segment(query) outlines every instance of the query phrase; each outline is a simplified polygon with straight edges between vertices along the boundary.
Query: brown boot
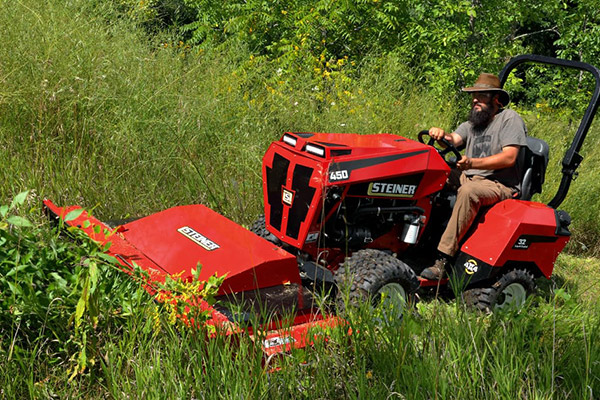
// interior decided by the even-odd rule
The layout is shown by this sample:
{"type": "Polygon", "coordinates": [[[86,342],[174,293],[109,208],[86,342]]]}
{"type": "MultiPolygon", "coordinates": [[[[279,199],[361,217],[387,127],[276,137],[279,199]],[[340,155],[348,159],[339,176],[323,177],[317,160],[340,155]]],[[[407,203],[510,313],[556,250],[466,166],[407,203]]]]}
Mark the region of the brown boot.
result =
{"type": "Polygon", "coordinates": [[[438,258],[433,265],[423,270],[420,275],[423,278],[430,280],[440,280],[444,278],[446,274],[445,272],[445,268],[448,261],[446,258],[438,258]]]}

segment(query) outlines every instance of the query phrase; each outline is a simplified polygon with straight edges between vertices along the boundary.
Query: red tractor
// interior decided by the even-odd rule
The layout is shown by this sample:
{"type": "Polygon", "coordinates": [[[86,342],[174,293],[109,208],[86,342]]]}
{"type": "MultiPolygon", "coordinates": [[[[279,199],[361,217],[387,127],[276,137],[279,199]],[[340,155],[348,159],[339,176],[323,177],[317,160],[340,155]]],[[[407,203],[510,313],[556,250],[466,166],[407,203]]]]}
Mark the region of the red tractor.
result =
{"type": "MultiPolygon", "coordinates": [[[[482,211],[461,244],[456,260],[449,272],[449,280],[429,281],[418,278],[419,271],[432,263],[438,241],[451,212],[456,193],[444,186],[453,164],[446,156],[461,156],[456,148],[435,149],[432,142],[424,143],[425,131],[419,134],[418,141],[389,134],[366,135],[286,132],[280,140],[271,144],[263,159],[264,216],[251,227],[258,236],[202,205],[174,207],[147,217],[111,227],[86,213],[77,213],[78,206],[59,207],[46,199],[44,203],[51,216],[66,218],[69,225],[78,227],[100,243],[111,244],[108,252],[118,259],[125,270],[139,266],[149,273],[148,287],[170,274],[193,280],[193,269],[202,264],[199,279],[205,280],[215,273],[226,277],[219,291],[221,302],[212,307],[203,301],[198,304],[211,312],[210,324],[221,326],[230,335],[251,328],[253,311],[262,310],[274,318],[268,326],[261,325],[259,338],[267,355],[307,345],[313,340],[308,333],[315,327],[340,325],[341,319],[323,313],[310,288],[329,287],[348,288],[350,301],[383,301],[395,307],[394,311],[401,312],[405,302],[419,289],[457,282],[466,290],[464,297],[472,306],[486,310],[522,303],[535,287],[534,278],[551,276],[556,258],[569,240],[570,215],[557,209],[565,197],[582,158],[578,153],[597,109],[600,92],[600,71],[589,64],[531,55],[513,58],[499,74],[502,84],[516,66],[526,62],[543,63],[587,71],[593,74],[596,84],[592,98],[573,141],[563,160],[562,180],[556,196],[547,205],[530,201],[532,195],[541,192],[548,159],[548,145],[540,139],[530,138],[519,158],[522,181],[520,197],[503,201],[482,211]],[[280,329],[284,321],[289,328],[280,329]]],[[[338,290],[338,299],[344,298],[344,290],[338,290]]]]}
{"type": "Polygon", "coordinates": [[[518,196],[482,210],[462,242],[448,279],[431,281],[418,277],[419,273],[435,260],[437,243],[450,216],[456,192],[444,186],[454,162],[445,160],[448,155],[460,158],[460,152],[447,142],[445,149],[436,149],[426,131],[420,132],[417,141],[389,134],[366,135],[319,133],[285,133],[280,141],[272,143],[263,159],[263,186],[265,213],[251,228],[254,232],[296,255],[304,283],[335,283],[337,287],[348,287],[350,300],[355,301],[368,298],[396,303],[406,301],[419,288],[457,283],[466,290],[463,296],[468,304],[483,310],[492,310],[514,304],[519,305],[535,290],[535,278],[551,276],[556,258],[569,240],[570,214],[557,208],[566,196],[571,181],[582,159],[578,152],[598,106],[600,76],[598,69],[588,64],[539,56],[527,55],[513,58],[498,75],[503,84],[514,67],[526,62],[542,63],[590,71],[597,82],[592,99],[573,142],[563,160],[563,177],[557,194],[548,205],[530,201],[533,194],[541,192],[550,149],[543,140],[529,137],[518,158],[522,189],[518,196]]]}

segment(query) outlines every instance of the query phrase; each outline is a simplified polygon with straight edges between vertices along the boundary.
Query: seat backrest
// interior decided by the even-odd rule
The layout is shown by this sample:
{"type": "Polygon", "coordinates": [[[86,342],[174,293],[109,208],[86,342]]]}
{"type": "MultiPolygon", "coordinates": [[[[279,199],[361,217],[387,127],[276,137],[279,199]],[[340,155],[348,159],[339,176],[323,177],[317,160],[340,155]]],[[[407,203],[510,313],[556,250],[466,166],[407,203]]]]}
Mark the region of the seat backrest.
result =
{"type": "Polygon", "coordinates": [[[518,162],[519,162],[519,169],[521,173],[521,189],[519,199],[526,200],[530,200],[533,195],[542,192],[542,188],[545,178],[545,174],[549,158],[549,145],[543,140],[527,136],[527,146],[523,146],[520,151],[518,162]]]}

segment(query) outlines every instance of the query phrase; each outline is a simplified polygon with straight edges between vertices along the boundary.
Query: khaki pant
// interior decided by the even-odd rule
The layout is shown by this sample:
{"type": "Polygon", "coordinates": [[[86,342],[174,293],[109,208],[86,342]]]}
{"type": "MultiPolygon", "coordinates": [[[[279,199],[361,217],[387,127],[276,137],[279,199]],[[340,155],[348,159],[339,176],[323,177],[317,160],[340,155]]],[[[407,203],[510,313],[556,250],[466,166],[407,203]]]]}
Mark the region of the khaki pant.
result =
{"type": "Polygon", "coordinates": [[[438,245],[439,251],[450,256],[454,256],[458,250],[458,244],[465,234],[473,222],[481,206],[487,206],[492,205],[502,200],[512,198],[513,193],[513,189],[496,182],[477,175],[468,177],[455,169],[451,174],[448,180],[449,185],[459,186],[455,205],[451,217],[438,245]]]}

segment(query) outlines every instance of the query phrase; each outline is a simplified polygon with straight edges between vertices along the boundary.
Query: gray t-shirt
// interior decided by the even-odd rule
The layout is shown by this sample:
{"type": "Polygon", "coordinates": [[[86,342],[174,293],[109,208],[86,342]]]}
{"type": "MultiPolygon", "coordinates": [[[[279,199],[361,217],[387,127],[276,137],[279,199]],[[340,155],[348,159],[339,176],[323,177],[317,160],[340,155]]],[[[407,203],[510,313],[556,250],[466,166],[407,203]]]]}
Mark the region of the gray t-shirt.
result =
{"type": "MultiPolygon", "coordinates": [[[[470,122],[465,122],[458,126],[455,132],[462,138],[466,146],[465,153],[467,157],[474,158],[481,158],[500,153],[505,146],[513,145],[520,146],[526,146],[526,138],[527,132],[524,121],[516,112],[510,109],[505,109],[500,111],[495,116],[491,123],[483,130],[475,130],[470,122]]],[[[501,183],[508,187],[519,189],[519,177],[517,163],[512,167],[496,170],[483,170],[471,169],[464,172],[467,176],[479,175],[501,183]]]]}

